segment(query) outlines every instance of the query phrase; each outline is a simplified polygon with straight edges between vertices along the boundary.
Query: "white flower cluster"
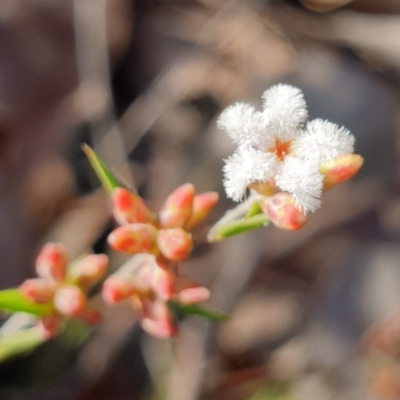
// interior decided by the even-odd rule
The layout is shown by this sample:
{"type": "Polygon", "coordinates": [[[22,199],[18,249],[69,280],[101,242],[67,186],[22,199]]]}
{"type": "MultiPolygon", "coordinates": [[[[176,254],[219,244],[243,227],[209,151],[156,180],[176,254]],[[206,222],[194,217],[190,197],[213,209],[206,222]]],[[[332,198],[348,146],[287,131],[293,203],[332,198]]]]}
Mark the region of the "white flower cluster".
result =
{"type": "Polygon", "coordinates": [[[352,153],[355,139],[348,130],[335,124],[320,119],[316,119],[306,123],[308,115],[305,101],[301,90],[290,85],[278,84],[263,93],[263,111],[257,111],[249,104],[237,103],[224,110],[218,120],[218,127],[226,131],[228,135],[238,146],[237,151],[225,161],[224,171],[224,186],[228,197],[236,201],[242,200],[250,183],[273,181],[280,190],[290,193],[299,208],[306,213],[315,211],[319,207],[323,184],[323,177],[319,171],[320,165],[343,155],[352,153]]]}

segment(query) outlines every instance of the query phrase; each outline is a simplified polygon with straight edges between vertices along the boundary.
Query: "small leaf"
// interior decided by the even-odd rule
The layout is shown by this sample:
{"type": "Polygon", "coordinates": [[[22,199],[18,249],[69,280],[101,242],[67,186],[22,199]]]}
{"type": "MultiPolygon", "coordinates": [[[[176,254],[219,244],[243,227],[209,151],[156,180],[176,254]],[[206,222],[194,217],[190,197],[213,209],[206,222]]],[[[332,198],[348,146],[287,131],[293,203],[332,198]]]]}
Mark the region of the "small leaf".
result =
{"type": "Polygon", "coordinates": [[[259,214],[263,212],[262,211],[258,201],[254,201],[249,207],[249,208],[246,214],[245,219],[249,219],[249,218],[259,214]]]}
{"type": "Polygon", "coordinates": [[[8,359],[28,352],[46,341],[45,337],[42,334],[39,329],[35,328],[30,328],[28,329],[20,330],[4,336],[0,336],[0,363],[8,359]]]}
{"type": "Polygon", "coordinates": [[[19,289],[9,289],[0,291],[0,309],[9,312],[24,312],[40,316],[49,315],[52,311],[54,307],[50,304],[36,304],[25,298],[19,289]]]}
{"type": "Polygon", "coordinates": [[[197,316],[202,317],[209,320],[217,322],[226,322],[230,317],[226,314],[213,311],[202,307],[195,304],[188,305],[184,305],[176,302],[170,301],[168,305],[172,313],[179,319],[186,316],[197,316]]]}
{"type": "Polygon", "coordinates": [[[83,144],[82,149],[87,157],[89,161],[91,166],[107,192],[111,194],[114,189],[120,186],[117,181],[111,173],[107,168],[103,162],[90,146],[83,144]]]}
{"type": "Polygon", "coordinates": [[[268,216],[264,214],[258,214],[246,219],[235,220],[224,225],[219,226],[217,225],[212,229],[210,231],[208,237],[208,242],[214,242],[219,241],[224,239],[247,231],[256,229],[267,226],[270,222],[268,216]]]}

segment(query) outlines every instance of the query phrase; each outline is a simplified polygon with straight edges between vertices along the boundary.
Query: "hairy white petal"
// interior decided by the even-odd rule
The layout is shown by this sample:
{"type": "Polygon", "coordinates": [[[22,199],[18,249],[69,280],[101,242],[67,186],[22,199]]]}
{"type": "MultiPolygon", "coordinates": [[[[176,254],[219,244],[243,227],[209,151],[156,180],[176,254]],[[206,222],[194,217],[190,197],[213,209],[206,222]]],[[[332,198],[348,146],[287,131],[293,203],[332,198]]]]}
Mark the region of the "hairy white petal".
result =
{"type": "Polygon", "coordinates": [[[223,169],[224,177],[224,186],[228,197],[236,201],[240,201],[245,195],[247,186],[253,182],[262,182],[267,180],[275,165],[273,156],[250,147],[244,147],[242,146],[231,156],[225,161],[225,165],[223,169]]]}
{"type": "Polygon", "coordinates": [[[225,130],[227,134],[233,141],[239,145],[250,145],[260,147],[264,141],[264,137],[268,132],[267,128],[268,124],[268,120],[263,113],[256,111],[251,105],[244,103],[235,103],[224,110],[217,121],[217,125],[220,129],[225,130]]]}
{"type": "Polygon", "coordinates": [[[262,96],[264,109],[264,113],[268,118],[271,121],[269,127],[280,140],[287,140],[293,138],[297,133],[300,126],[306,121],[308,116],[306,103],[301,90],[290,85],[282,84],[278,84],[265,91],[262,96]]]}
{"type": "Polygon", "coordinates": [[[276,177],[276,184],[281,190],[289,192],[295,200],[297,206],[306,213],[309,212],[313,212],[320,207],[321,202],[320,199],[322,192],[322,188],[323,178],[318,169],[318,165],[313,162],[306,161],[295,157],[286,157],[282,164],[279,172],[276,177]]]}
{"type": "Polygon", "coordinates": [[[312,160],[319,164],[329,161],[339,156],[353,153],[355,139],[353,135],[345,128],[321,119],[315,119],[307,124],[305,132],[297,138],[293,145],[293,150],[298,157],[308,160],[312,160]]]}

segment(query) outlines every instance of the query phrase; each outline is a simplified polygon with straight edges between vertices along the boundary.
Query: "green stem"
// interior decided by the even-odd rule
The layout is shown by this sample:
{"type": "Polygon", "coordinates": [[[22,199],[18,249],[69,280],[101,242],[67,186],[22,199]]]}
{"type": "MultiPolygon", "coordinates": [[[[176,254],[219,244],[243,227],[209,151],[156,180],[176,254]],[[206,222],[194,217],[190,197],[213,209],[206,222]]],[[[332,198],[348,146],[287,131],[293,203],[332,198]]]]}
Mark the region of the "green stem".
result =
{"type": "Polygon", "coordinates": [[[45,339],[39,329],[35,328],[26,329],[14,332],[12,335],[0,336],[0,362],[5,360],[28,352],[32,350],[39,345],[43,343],[45,339]]]}
{"type": "Polygon", "coordinates": [[[256,229],[267,226],[270,222],[268,217],[264,214],[259,214],[249,218],[231,221],[224,225],[216,226],[216,229],[213,229],[209,232],[208,239],[211,242],[219,241],[232,236],[251,230],[256,229]]]}

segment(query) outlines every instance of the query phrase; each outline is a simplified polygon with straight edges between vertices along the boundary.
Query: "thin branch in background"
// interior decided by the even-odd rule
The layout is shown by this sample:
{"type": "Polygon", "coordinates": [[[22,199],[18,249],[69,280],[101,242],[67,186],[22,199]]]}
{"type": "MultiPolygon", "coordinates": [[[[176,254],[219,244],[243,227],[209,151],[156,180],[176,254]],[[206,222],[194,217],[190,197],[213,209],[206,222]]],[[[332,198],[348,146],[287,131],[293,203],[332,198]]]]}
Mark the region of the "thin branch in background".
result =
{"type": "MultiPolygon", "coordinates": [[[[87,114],[94,148],[101,157],[109,166],[115,168],[128,165],[127,155],[119,127],[115,117],[111,81],[110,62],[108,52],[107,27],[107,0],[74,0],[74,20],[76,43],[77,66],[84,110],[87,114]],[[97,110],[93,110],[94,105],[100,108],[97,110]],[[98,118],[93,118],[94,114],[98,118]]],[[[133,186],[133,177],[128,168],[123,168],[119,172],[123,179],[133,186]]]]}

